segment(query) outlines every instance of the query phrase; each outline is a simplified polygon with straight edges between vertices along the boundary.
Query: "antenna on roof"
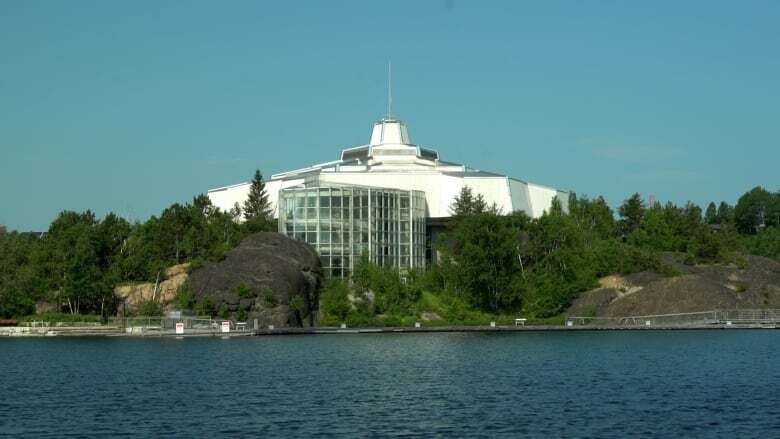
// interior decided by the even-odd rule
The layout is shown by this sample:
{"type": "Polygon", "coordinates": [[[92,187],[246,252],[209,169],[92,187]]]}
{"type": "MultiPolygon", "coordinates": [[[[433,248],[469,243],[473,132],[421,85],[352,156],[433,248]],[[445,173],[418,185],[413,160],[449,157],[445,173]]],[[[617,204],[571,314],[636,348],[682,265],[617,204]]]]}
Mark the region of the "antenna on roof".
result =
{"type": "Polygon", "coordinates": [[[388,111],[387,118],[390,119],[392,118],[392,77],[391,62],[389,59],[388,64],[388,111]]]}

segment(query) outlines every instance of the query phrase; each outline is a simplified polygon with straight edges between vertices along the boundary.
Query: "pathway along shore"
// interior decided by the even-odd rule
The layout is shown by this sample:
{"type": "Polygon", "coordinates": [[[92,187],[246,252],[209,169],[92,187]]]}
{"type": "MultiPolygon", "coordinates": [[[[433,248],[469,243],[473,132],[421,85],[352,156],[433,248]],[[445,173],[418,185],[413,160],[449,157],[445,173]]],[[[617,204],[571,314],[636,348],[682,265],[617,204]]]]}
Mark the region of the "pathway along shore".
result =
{"type": "Polygon", "coordinates": [[[710,330],[759,329],[780,329],[780,324],[710,324],[706,325],[624,326],[599,326],[593,325],[571,326],[468,326],[441,326],[360,328],[315,327],[311,328],[282,328],[224,332],[197,330],[190,330],[178,335],[174,330],[160,330],[154,329],[129,331],[125,328],[113,327],[51,327],[47,328],[25,327],[0,327],[0,337],[133,337],[140,338],[179,337],[229,337],[301,335],[383,334],[457,333],[511,333],[536,332],[651,331],[710,330]]]}

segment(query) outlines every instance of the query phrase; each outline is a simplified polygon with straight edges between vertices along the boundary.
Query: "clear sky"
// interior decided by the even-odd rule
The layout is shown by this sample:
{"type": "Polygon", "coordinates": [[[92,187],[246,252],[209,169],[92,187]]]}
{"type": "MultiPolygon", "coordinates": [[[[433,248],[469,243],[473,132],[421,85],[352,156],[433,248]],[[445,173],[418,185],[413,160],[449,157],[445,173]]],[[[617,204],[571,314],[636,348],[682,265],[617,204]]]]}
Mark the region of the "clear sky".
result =
{"type": "Polygon", "coordinates": [[[269,174],[338,158],[340,149],[367,143],[371,123],[386,112],[386,62],[393,63],[394,113],[408,124],[413,142],[438,149],[443,159],[593,196],[601,194],[615,207],[633,191],[676,202],[735,201],[740,194],[756,185],[780,189],[780,1],[523,2],[519,1],[246,1],[0,1],[0,5],[0,223],[18,230],[43,230],[62,209],[112,211],[138,221],[208,189],[249,179],[256,167],[269,174]]]}

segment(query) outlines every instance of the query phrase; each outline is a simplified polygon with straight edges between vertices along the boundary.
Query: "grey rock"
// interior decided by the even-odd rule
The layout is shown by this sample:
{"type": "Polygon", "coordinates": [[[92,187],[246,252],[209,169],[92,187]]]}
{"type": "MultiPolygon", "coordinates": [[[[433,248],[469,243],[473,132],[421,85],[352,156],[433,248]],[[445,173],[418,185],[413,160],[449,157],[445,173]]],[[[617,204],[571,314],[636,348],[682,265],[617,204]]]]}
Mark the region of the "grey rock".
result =
{"type": "Polygon", "coordinates": [[[190,274],[189,283],[197,302],[208,296],[218,309],[222,304],[226,304],[229,311],[233,314],[240,309],[249,311],[248,320],[257,318],[261,327],[271,324],[277,327],[302,326],[311,326],[315,324],[319,303],[319,293],[323,278],[317,253],[310,245],[289,238],[277,233],[263,232],[248,236],[220,262],[208,262],[190,274]],[[304,309],[298,313],[289,309],[290,299],[300,295],[304,302],[304,309]],[[261,294],[265,289],[271,290],[278,306],[269,307],[261,294]],[[237,291],[241,285],[249,288],[258,298],[240,298],[237,291]]]}

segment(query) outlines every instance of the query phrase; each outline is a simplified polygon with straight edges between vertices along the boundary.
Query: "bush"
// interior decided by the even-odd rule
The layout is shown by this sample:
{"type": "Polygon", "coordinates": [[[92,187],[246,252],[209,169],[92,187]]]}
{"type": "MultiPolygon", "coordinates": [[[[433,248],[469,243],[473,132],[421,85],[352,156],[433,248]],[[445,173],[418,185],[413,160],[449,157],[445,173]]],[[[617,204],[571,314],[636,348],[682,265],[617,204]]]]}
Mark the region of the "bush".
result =
{"type": "Polygon", "coordinates": [[[326,282],[321,293],[320,317],[321,323],[329,325],[336,325],[346,320],[348,315],[353,308],[348,298],[349,290],[347,283],[341,280],[332,279],[326,282]]]}
{"type": "Polygon", "coordinates": [[[256,296],[255,292],[248,286],[244,283],[242,281],[236,288],[236,294],[237,294],[239,298],[252,298],[256,296]]]}
{"type": "Polygon", "coordinates": [[[227,319],[229,316],[229,310],[227,304],[223,303],[219,306],[218,315],[220,318],[227,319]]]}
{"type": "Polygon", "coordinates": [[[144,302],[139,306],[137,311],[137,315],[142,316],[162,316],[164,312],[162,306],[158,301],[149,300],[144,302]]]}
{"type": "Polygon", "coordinates": [[[268,287],[264,287],[261,291],[261,295],[264,303],[266,307],[273,308],[278,306],[278,301],[272,290],[268,287]]]}
{"type": "Polygon", "coordinates": [[[190,310],[194,308],[195,304],[195,298],[193,293],[189,285],[185,283],[179,287],[174,300],[181,310],[190,310]]]}
{"type": "Polygon", "coordinates": [[[215,312],[215,306],[212,300],[208,297],[204,297],[203,299],[196,304],[195,309],[198,315],[203,316],[214,316],[215,312]]]}
{"type": "Polygon", "coordinates": [[[187,272],[190,273],[200,268],[204,265],[205,261],[202,257],[196,257],[191,260],[191,261],[188,267],[187,268],[187,272]]]}

